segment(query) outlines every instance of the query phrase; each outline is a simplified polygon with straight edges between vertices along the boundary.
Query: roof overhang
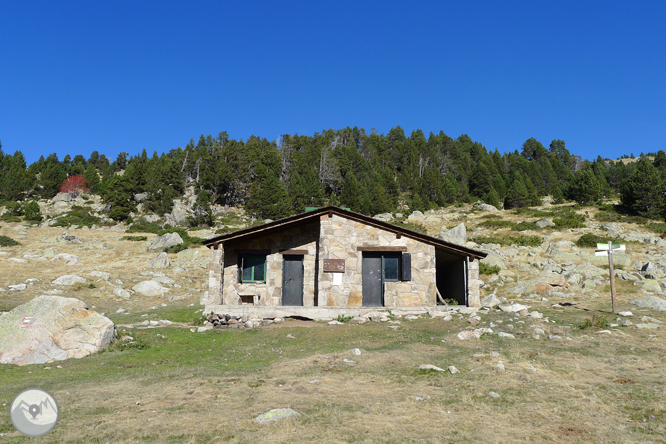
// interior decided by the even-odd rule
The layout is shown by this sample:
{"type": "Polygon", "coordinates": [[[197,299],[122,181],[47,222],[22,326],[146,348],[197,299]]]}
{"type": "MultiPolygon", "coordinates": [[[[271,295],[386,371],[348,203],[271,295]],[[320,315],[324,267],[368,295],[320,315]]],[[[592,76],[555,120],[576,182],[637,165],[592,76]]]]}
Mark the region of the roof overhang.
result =
{"type": "Polygon", "coordinates": [[[485,258],[488,254],[459,245],[447,242],[441,239],[424,234],[361,214],[333,206],[327,206],[274,221],[261,225],[240,230],[208,239],[202,243],[209,248],[216,248],[220,244],[234,240],[239,240],[266,234],[317,220],[326,215],[330,217],[335,215],[359,222],[406,237],[443,249],[455,254],[468,256],[472,260],[485,258]]]}

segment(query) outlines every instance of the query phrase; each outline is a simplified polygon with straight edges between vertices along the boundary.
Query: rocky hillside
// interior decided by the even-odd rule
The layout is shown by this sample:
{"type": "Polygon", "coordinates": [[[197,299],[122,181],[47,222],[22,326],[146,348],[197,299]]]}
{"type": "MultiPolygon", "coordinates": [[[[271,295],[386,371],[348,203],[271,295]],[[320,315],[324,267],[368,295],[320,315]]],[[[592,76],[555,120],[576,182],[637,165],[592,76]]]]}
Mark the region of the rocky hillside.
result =
{"type": "MultiPolygon", "coordinates": [[[[662,253],[666,241],[647,228],[621,216],[614,222],[599,222],[606,214],[595,207],[574,208],[570,205],[545,205],[541,207],[503,211],[487,205],[449,207],[424,213],[415,211],[410,214],[380,214],[377,218],[421,230],[489,253],[482,263],[482,297],[491,294],[520,302],[528,301],[533,304],[559,304],[569,301],[610,302],[607,258],[593,255],[596,242],[614,239],[626,244],[626,251],[615,255],[614,263],[619,300],[624,303],[646,294],[660,295],[666,289],[666,261],[662,253]]],[[[129,224],[114,224],[101,213],[103,206],[95,196],[70,197],[61,195],[50,201],[41,201],[39,205],[45,220],[38,224],[27,222],[0,222],[0,235],[5,236],[0,251],[0,309],[5,311],[41,295],[63,295],[79,298],[102,313],[135,312],[166,304],[198,306],[200,297],[207,289],[208,250],[195,243],[184,249],[170,248],[185,242],[178,233],[161,235],[133,230],[129,224]],[[83,207],[83,214],[100,219],[91,226],[72,224],[83,207]]],[[[206,230],[188,231],[189,236],[200,239],[240,228],[256,222],[245,216],[241,208],[215,208],[217,226],[206,230]]],[[[155,216],[138,213],[133,214],[134,227],[154,226],[155,216]]],[[[178,211],[188,214],[188,201],[177,201],[174,212],[161,221],[177,223],[178,211]]]]}

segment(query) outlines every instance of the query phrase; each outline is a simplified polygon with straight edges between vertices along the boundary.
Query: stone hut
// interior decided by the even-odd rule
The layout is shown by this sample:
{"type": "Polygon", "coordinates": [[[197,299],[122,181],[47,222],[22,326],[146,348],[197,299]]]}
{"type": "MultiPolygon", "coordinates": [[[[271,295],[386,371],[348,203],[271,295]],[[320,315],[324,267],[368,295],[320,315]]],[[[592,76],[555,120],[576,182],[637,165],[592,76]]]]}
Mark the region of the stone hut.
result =
{"type": "Polygon", "coordinates": [[[208,295],[201,300],[207,311],[228,312],[236,307],[251,306],[253,310],[278,311],[285,308],[291,314],[314,318],[335,318],[336,309],[352,309],[416,307],[434,307],[441,300],[455,300],[459,305],[478,306],[480,302],[478,275],[478,260],[486,257],[484,253],[337,207],[329,206],[209,239],[203,242],[211,251],[208,295]]]}

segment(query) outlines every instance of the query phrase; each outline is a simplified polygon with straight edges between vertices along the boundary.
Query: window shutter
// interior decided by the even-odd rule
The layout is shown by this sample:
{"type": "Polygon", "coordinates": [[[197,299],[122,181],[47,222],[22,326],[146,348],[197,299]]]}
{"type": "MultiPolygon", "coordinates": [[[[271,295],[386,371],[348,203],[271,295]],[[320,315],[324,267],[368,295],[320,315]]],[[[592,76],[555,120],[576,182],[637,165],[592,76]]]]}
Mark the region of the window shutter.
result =
{"type": "Polygon", "coordinates": [[[238,283],[242,283],[243,263],[243,259],[242,255],[239,255],[238,258],[238,283]]]}
{"type": "Polygon", "coordinates": [[[401,279],[403,281],[411,281],[411,253],[403,253],[401,257],[401,270],[402,274],[401,279]]]}

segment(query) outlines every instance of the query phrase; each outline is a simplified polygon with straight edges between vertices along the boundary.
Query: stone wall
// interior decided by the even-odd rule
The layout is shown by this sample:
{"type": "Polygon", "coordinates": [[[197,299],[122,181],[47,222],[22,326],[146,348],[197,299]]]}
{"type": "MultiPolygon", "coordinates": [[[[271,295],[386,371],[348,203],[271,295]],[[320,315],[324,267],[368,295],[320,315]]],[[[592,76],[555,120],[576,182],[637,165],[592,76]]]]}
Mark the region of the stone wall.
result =
{"type": "Polygon", "coordinates": [[[362,305],[362,251],[357,251],[357,247],[406,247],[406,252],[412,255],[412,281],[385,283],[384,305],[388,307],[421,306],[432,306],[436,304],[436,288],[435,247],[404,236],[399,239],[394,233],[335,215],[331,217],[322,215],[319,260],[320,277],[319,282],[319,306],[346,306],[357,307],[362,305]],[[345,259],[345,270],[339,285],[334,282],[334,273],[323,272],[325,259],[345,259]]]}
{"type": "Polygon", "coordinates": [[[223,244],[219,244],[218,249],[210,249],[211,258],[209,268],[209,288],[207,298],[205,302],[202,300],[202,304],[222,304],[223,297],[222,296],[222,280],[223,276],[222,272],[223,266],[224,251],[223,244]]]}
{"type": "Polygon", "coordinates": [[[476,307],[480,306],[480,288],[479,265],[479,260],[469,261],[468,259],[468,306],[472,307],[476,307]]]}
{"type": "MultiPolygon", "coordinates": [[[[283,264],[283,259],[281,251],[298,249],[308,251],[304,258],[304,280],[303,305],[307,307],[314,307],[316,294],[315,277],[317,246],[319,235],[319,227],[318,220],[310,223],[234,242],[225,243],[223,274],[222,279],[219,285],[222,290],[222,304],[227,305],[241,305],[241,296],[258,296],[258,304],[268,306],[282,306],[283,264]],[[238,256],[235,250],[271,250],[266,260],[266,283],[238,283],[238,256]]],[[[213,263],[211,263],[211,282],[213,278],[213,263]]],[[[209,288],[209,298],[213,292],[209,288]]]]}

